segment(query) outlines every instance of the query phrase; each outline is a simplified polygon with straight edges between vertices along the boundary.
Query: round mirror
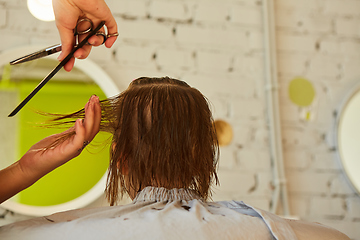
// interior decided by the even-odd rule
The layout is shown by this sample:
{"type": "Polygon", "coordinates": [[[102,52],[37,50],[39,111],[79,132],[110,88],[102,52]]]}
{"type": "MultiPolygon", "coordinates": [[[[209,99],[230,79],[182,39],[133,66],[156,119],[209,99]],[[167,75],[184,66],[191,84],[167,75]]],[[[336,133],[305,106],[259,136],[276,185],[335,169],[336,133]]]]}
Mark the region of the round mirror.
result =
{"type": "MultiPolygon", "coordinates": [[[[55,55],[22,64],[11,66],[7,63],[14,59],[41,49],[44,46],[33,46],[11,50],[0,55],[0,97],[2,104],[0,112],[1,131],[0,136],[1,140],[0,149],[2,156],[0,163],[0,169],[5,168],[20,158],[33,144],[47,136],[62,131],[58,129],[40,127],[46,118],[36,112],[62,113],[73,112],[83,107],[93,93],[103,99],[118,94],[119,90],[107,74],[99,67],[88,59],[83,61],[76,61],[75,68],[69,73],[62,69],[41,89],[15,117],[10,118],[6,117],[58,63],[55,55]]],[[[18,213],[35,216],[49,215],[55,212],[84,207],[100,197],[104,192],[106,181],[106,174],[109,158],[109,145],[103,144],[111,136],[104,133],[97,135],[90,146],[77,158],[67,163],[45,176],[33,185],[2,204],[3,207],[18,213]]]]}
{"type": "Polygon", "coordinates": [[[353,90],[347,98],[340,110],[338,117],[337,126],[337,141],[339,158],[345,174],[349,182],[355,191],[360,195],[360,176],[359,172],[360,166],[360,85],[353,90]]]}

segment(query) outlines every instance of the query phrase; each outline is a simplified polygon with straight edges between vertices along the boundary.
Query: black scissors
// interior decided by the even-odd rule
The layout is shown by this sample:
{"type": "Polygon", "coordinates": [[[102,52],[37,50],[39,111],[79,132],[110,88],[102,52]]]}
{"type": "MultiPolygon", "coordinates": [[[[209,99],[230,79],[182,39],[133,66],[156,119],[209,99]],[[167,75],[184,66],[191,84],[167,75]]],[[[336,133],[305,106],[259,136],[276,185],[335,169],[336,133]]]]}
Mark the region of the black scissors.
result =
{"type": "MultiPolygon", "coordinates": [[[[74,37],[79,35],[89,33],[81,42],[77,44],[67,56],[47,75],[36,87],[8,116],[9,117],[16,115],[35,94],[55,75],[71,58],[76,51],[87,43],[90,37],[94,35],[100,35],[104,37],[103,43],[106,41],[107,35],[99,31],[104,25],[106,21],[102,21],[96,28],[93,28],[93,24],[91,20],[86,18],[81,18],[78,22],[74,30],[74,37]],[[91,25],[83,31],[78,31],[79,24],[87,22],[91,25]]],[[[31,54],[25,56],[10,62],[11,66],[20,63],[25,62],[44,57],[57,52],[61,51],[61,43],[41,50],[31,54]]]]}

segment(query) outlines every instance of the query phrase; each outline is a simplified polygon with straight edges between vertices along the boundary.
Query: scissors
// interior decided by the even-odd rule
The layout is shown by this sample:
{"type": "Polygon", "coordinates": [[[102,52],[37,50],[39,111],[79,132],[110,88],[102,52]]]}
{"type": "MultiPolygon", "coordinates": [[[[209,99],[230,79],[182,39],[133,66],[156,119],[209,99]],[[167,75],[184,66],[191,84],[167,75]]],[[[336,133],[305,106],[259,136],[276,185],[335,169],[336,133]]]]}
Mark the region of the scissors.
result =
{"type": "MultiPolygon", "coordinates": [[[[100,35],[104,37],[103,43],[106,41],[107,37],[118,36],[118,33],[106,35],[106,34],[98,31],[104,26],[105,22],[106,21],[102,21],[96,28],[93,28],[93,22],[89,19],[83,18],[78,21],[74,30],[74,36],[78,36],[84,34],[88,34],[81,42],[77,44],[67,56],[47,75],[35,88],[7,117],[11,117],[17,114],[36,93],[56,74],[72,57],[75,52],[82,47],[88,42],[89,38],[95,35],[100,35]],[[90,26],[82,31],[78,31],[79,26],[83,23],[87,21],[90,26]]],[[[10,65],[14,65],[16,64],[25,62],[44,57],[57,52],[61,51],[61,43],[56,45],[52,46],[33,53],[12,61],[11,60],[10,65]]]]}

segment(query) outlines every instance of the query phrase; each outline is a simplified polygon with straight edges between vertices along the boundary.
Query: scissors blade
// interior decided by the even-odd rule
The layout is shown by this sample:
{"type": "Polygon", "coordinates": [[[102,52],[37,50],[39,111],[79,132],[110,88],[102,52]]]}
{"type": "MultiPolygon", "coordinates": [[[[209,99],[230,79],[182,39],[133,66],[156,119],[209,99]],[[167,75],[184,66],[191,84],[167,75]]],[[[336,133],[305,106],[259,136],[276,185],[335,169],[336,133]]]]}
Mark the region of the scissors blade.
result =
{"type": "Polygon", "coordinates": [[[103,21],[94,29],[74,48],[73,49],[60,63],[46,76],[35,88],[7,117],[11,117],[17,114],[26,104],[49,80],[70,60],[75,52],[77,50],[85,45],[90,37],[94,35],[102,28],[105,23],[105,21],[103,21]]]}
{"type": "Polygon", "coordinates": [[[32,61],[32,60],[44,57],[60,51],[62,50],[62,46],[61,44],[57,44],[57,45],[52,46],[41,50],[34,53],[29,54],[20,58],[14,60],[10,62],[10,65],[14,65],[25,62],[32,61]]]}

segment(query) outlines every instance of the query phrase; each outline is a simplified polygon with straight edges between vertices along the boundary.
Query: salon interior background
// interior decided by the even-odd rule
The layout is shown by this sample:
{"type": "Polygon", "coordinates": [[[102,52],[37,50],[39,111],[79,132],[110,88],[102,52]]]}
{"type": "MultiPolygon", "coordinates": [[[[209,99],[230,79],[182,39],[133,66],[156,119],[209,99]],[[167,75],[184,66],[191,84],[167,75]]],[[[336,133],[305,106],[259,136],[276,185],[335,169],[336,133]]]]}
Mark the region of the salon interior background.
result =
{"type": "MultiPolygon", "coordinates": [[[[229,123],[233,131],[233,138],[229,145],[221,147],[221,154],[219,172],[221,186],[215,191],[214,200],[237,199],[267,210],[271,209],[276,183],[286,182],[290,213],[304,220],[320,222],[334,227],[355,239],[360,240],[360,199],[347,183],[335,156],[334,145],[334,113],[351,85],[360,80],[360,0],[274,0],[276,49],[278,85],[269,86],[265,84],[266,33],[264,23],[264,1],[258,0],[106,0],[117,20],[120,36],[113,49],[95,48],[89,57],[109,74],[120,89],[124,89],[131,80],[140,76],[162,76],[167,75],[184,80],[201,90],[213,103],[215,119],[221,119],[229,123]],[[271,137],[267,123],[266,89],[270,87],[279,90],[279,100],[282,146],[286,178],[273,181],[269,142],[271,137]]],[[[0,52],[26,45],[42,44],[46,46],[60,42],[54,22],[43,22],[36,19],[30,14],[24,0],[0,0],[0,52]]],[[[27,217],[0,208],[0,222],[27,217]]]]}

